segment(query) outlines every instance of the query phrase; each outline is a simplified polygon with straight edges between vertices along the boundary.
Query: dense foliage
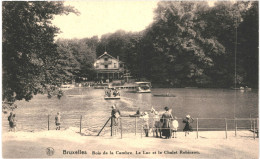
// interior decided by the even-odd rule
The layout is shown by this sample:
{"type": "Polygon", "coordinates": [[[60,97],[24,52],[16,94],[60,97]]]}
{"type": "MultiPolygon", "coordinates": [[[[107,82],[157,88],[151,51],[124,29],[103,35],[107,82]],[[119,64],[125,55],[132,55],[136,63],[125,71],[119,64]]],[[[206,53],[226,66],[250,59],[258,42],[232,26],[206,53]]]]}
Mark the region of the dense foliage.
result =
{"type": "Polygon", "coordinates": [[[214,7],[209,7],[206,2],[185,2],[163,1],[158,3],[158,6],[155,12],[154,22],[142,32],[136,33],[128,33],[120,31],[102,36],[101,40],[97,47],[97,55],[102,54],[106,50],[114,56],[119,56],[126,64],[135,78],[145,78],[155,83],[167,84],[167,86],[180,87],[194,86],[207,87],[228,87],[243,86],[258,87],[258,2],[239,2],[235,3],[229,2],[217,2],[214,7]]]}
{"type": "Polygon", "coordinates": [[[82,78],[90,80],[94,80],[95,74],[95,72],[93,66],[94,61],[96,57],[96,48],[98,41],[98,37],[93,37],[91,38],[87,38],[78,40],[78,39],[69,40],[63,39],[58,39],[56,43],[58,46],[58,52],[60,57],[58,63],[61,68],[63,68],[61,74],[64,74],[66,78],[66,81],[76,80],[76,82],[81,80],[82,78]]]}
{"type": "Polygon", "coordinates": [[[57,46],[54,42],[54,36],[60,31],[56,27],[52,25],[51,21],[55,15],[68,14],[71,12],[77,13],[73,8],[64,6],[62,2],[48,2],[43,1],[39,2],[11,1],[2,2],[2,30],[3,34],[2,39],[2,44],[3,48],[2,53],[3,63],[2,68],[3,72],[2,76],[3,80],[3,87],[2,100],[5,101],[11,102],[24,99],[28,101],[33,97],[33,94],[43,93],[47,92],[50,97],[57,90],[57,86],[61,84],[63,79],[59,71],[59,70],[63,68],[57,67],[57,62],[59,58],[57,50],[57,46]]]}

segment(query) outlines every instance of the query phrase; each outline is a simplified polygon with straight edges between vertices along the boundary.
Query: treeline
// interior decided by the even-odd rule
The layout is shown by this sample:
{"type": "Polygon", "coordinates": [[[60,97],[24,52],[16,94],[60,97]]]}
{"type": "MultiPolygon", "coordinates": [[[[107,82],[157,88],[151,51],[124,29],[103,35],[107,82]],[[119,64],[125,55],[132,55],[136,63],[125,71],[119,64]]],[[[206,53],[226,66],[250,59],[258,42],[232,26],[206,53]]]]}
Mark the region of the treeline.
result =
{"type": "Polygon", "coordinates": [[[58,45],[57,51],[59,54],[59,58],[58,63],[59,67],[63,68],[60,73],[64,75],[63,81],[69,81],[73,80],[80,81],[84,78],[87,78],[87,80],[94,80],[95,74],[96,76],[95,71],[93,67],[93,64],[96,58],[96,48],[98,44],[98,38],[99,37],[95,36],[91,38],[77,39],[68,40],[66,39],[59,39],[56,41],[57,47],[58,45]]]}
{"type": "MultiPolygon", "coordinates": [[[[65,41],[71,43],[67,46],[67,53],[71,58],[71,51],[76,60],[70,64],[78,62],[83,65],[76,65],[81,67],[78,75],[83,76],[93,74],[92,64],[95,56],[94,54],[95,50],[97,58],[106,51],[114,57],[120,56],[120,60],[124,61],[132,76],[137,79],[145,78],[155,83],[169,87],[186,87],[190,86],[209,87],[235,87],[235,81],[237,86],[241,86],[258,87],[258,2],[239,2],[235,3],[226,1],[217,2],[214,7],[209,7],[207,2],[185,2],[163,1],[158,3],[157,9],[153,12],[155,14],[153,23],[144,30],[140,32],[133,33],[120,30],[114,33],[106,34],[99,39],[95,37],[88,39],[65,41]],[[78,50],[78,53],[73,53],[73,50],[78,50]],[[85,55],[81,53],[85,51],[85,55]]],[[[59,46],[65,48],[58,40],[59,46]]]]}
{"type": "Polygon", "coordinates": [[[135,33],[120,31],[102,36],[96,50],[98,56],[103,54],[105,48],[112,56],[119,56],[126,64],[132,75],[136,78],[146,78],[150,80],[154,83],[159,83],[174,87],[200,86],[201,87],[234,87],[236,80],[238,86],[258,87],[258,1],[250,2],[240,2],[234,3],[226,1],[217,2],[214,7],[209,7],[207,2],[185,2],[163,1],[158,3],[158,6],[155,12],[154,22],[142,32],[135,33]]]}

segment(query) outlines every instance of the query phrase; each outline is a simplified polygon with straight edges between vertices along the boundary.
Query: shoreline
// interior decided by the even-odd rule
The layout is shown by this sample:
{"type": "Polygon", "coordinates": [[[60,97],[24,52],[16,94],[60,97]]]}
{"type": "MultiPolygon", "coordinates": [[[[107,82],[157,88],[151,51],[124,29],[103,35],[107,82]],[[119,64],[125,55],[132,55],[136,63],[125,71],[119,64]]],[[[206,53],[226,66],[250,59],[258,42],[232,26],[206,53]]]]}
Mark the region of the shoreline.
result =
{"type": "Polygon", "coordinates": [[[37,132],[24,132],[20,131],[16,132],[2,132],[2,141],[3,145],[2,149],[3,153],[3,158],[43,158],[47,157],[58,158],[62,157],[67,158],[73,157],[96,158],[141,158],[145,157],[150,158],[217,158],[258,158],[258,151],[259,143],[258,138],[254,140],[250,131],[237,131],[237,137],[235,137],[234,132],[228,131],[228,139],[225,138],[225,131],[211,131],[199,132],[199,139],[196,138],[196,132],[191,132],[189,136],[185,137],[183,132],[177,132],[177,136],[178,138],[164,139],[152,137],[141,137],[139,132],[135,137],[134,133],[123,134],[123,138],[121,140],[120,132],[117,136],[111,137],[109,133],[98,136],[92,136],[85,133],[80,134],[76,128],[68,128],[70,129],[58,131],[54,130],[37,132]],[[46,154],[46,148],[53,148],[55,152],[51,157],[46,154]]]}

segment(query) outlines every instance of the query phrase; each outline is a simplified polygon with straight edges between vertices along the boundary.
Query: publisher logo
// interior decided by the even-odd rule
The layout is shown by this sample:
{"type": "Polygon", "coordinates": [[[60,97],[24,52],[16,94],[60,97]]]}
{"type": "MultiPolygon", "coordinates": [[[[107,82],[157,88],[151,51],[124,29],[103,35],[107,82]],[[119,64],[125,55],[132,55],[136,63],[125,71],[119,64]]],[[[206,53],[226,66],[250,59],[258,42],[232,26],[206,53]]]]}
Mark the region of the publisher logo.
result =
{"type": "Polygon", "coordinates": [[[54,153],[54,149],[52,147],[48,147],[47,149],[46,147],[46,153],[48,156],[52,156],[54,153]]]}

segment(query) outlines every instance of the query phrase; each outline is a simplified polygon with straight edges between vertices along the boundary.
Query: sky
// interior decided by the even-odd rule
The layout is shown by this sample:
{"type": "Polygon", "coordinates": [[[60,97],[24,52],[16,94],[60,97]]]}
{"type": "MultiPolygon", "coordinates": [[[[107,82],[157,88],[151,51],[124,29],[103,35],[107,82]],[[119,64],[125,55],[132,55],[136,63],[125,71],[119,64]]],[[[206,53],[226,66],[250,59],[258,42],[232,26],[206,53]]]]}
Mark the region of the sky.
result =
{"type": "MultiPolygon", "coordinates": [[[[154,15],[154,9],[156,9],[158,1],[153,0],[153,1],[104,1],[101,0],[97,1],[65,1],[65,5],[73,6],[82,14],[76,15],[72,13],[68,15],[56,16],[54,20],[53,19],[53,24],[60,29],[62,33],[58,34],[56,38],[61,38],[70,39],[77,38],[79,39],[88,37],[89,38],[96,35],[100,37],[104,34],[109,33],[113,33],[118,30],[122,30],[134,32],[141,31],[145,29],[148,25],[152,23],[154,15]]],[[[214,1],[210,1],[210,5],[214,3],[214,1]]]]}
{"type": "Polygon", "coordinates": [[[72,14],[60,16],[56,16],[54,20],[53,19],[53,24],[61,29],[62,33],[58,35],[58,38],[68,38],[66,39],[91,37],[95,35],[100,36],[107,33],[112,33],[118,30],[132,31],[132,32],[144,30],[153,20],[153,11],[157,5],[157,1],[94,1],[74,2],[70,2],[66,1],[64,5],[70,5],[75,7],[81,14],[79,15],[72,14]]]}

